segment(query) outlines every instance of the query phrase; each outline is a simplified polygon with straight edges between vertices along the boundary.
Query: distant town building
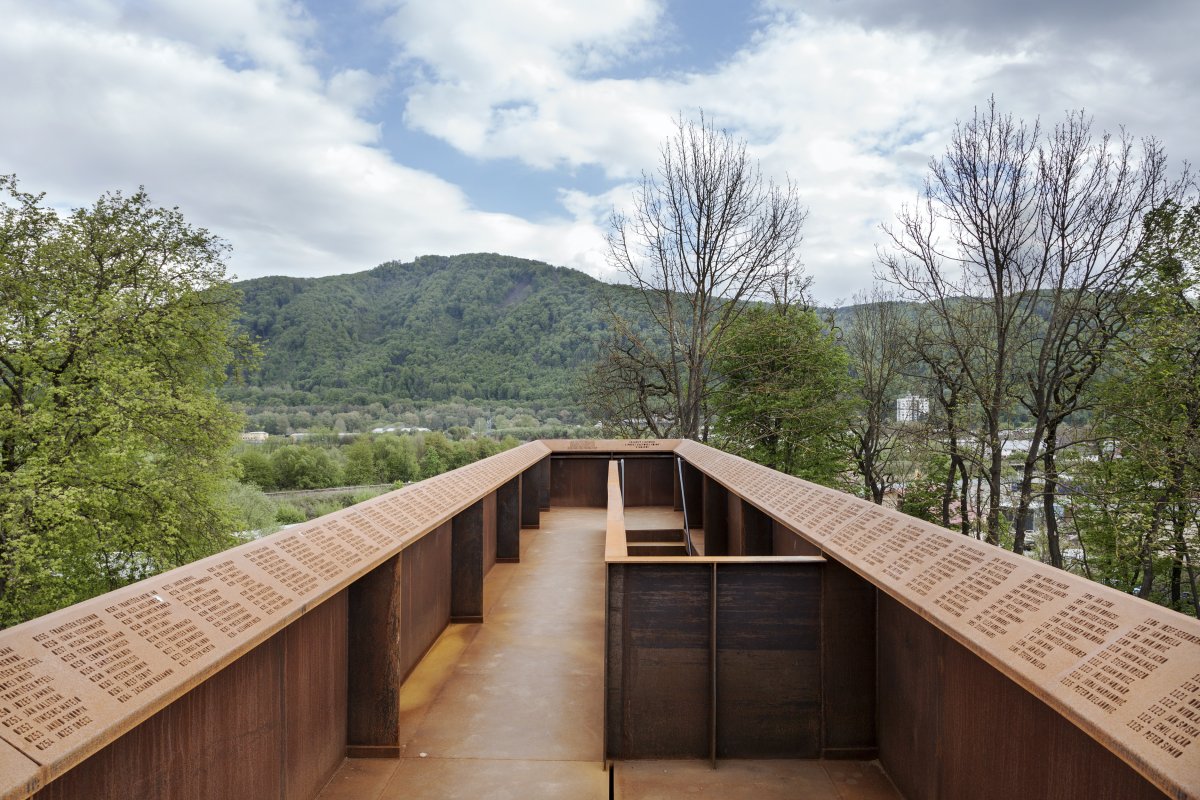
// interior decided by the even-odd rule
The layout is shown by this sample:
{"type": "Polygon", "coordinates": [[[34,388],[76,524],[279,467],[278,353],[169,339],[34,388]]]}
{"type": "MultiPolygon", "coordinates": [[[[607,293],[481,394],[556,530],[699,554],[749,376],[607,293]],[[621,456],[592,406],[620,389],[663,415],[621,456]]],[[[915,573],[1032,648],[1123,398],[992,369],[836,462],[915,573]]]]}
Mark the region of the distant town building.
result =
{"type": "Polygon", "coordinates": [[[912,422],[924,420],[929,415],[929,399],[923,396],[907,395],[896,399],[896,422],[912,422]]]}
{"type": "Polygon", "coordinates": [[[249,432],[243,432],[240,437],[243,442],[254,443],[265,443],[268,438],[268,433],[265,431],[251,431],[249,432]]]}

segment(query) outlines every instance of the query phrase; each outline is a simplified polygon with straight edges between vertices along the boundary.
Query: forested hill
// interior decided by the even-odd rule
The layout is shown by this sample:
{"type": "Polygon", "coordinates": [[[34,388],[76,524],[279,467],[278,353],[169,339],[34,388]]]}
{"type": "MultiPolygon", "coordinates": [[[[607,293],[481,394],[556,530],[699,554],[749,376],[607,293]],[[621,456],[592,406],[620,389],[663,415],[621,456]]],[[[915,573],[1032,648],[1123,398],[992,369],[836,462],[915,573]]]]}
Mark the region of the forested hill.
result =
{"type": "Polygon", "coordinates": [[[570,400],[578,369],[592,361],[608,327],[605,293],[622,297],[630,290],[605,284],[577,271],[528,260],[491,254],[472,254],[449,257],[424,256],[411,263],[389,262],[362,273],[307,279],[271,276],[237,283],[244,296],[241,324],[264,345],[261,366],[244,387],[229,388],[234,398],[263,401],[273,399],[289,404],[389,402],[396,399],[443,400],[456,396],[484,400],[570,400]]]}

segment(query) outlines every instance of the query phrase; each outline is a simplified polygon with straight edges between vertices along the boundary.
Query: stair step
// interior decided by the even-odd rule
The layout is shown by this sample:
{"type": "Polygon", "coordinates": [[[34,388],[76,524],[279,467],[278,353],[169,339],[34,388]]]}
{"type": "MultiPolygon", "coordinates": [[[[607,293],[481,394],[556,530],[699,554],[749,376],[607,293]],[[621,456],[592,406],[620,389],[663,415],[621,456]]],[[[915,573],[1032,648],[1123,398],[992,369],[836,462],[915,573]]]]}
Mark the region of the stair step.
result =
{"type": "Polygon", "coordinates": [[[682,543],[666,542],[654,542],[652,543],[631,543],[627,545],[627,555],[632,556],[688,556],[686,545],[682,543]]]}
{"type": "Polygon", "coordinates": [[[650,542],[657,543],[668,542],[678,544],[684,544],[684,531],[680,529],[626,529],[626,541],[632,543],[646,543],[650,542]]]}

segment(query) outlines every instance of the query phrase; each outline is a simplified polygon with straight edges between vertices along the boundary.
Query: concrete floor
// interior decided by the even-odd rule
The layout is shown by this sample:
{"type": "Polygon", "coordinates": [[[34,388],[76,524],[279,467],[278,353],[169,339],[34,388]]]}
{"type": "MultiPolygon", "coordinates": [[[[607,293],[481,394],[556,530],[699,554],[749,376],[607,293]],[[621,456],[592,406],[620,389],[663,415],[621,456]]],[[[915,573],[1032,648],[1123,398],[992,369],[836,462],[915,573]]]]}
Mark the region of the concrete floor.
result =
{"type": "MultiPolygon", "coordinates": [[[[423,800],[436,798],[561,799],[608,798],[610,775],[603,769],[604,513],[603,509],[554,509],[541,515],[542,528],[521,532],[521,563],[496,565],[485,580],[484,624],[450,625],[401,688],[401,759],[347,759],[319,796],[323,800],[423,800]]],[[[618,762],[613,773],[615,796],[630,799],[693,797],[751,798],[757,800],[791,797],[837,800],[892,800],[900,797],[874,763],[801,761],[722,761],[714,772],[706,762],[618,762]]]]}

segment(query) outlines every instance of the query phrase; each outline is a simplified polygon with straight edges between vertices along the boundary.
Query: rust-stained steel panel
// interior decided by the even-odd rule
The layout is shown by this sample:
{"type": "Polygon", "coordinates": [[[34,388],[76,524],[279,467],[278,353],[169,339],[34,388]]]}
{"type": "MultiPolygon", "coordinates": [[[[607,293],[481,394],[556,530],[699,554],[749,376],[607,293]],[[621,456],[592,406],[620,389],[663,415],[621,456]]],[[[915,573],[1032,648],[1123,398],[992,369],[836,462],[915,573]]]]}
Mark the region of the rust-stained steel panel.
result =
{"type": "Polygon", "coordinates": [[[902,794],[909,798],[937,798],[939,748],[942,735],[940,707],[941,687],[944,677],[943,636],[937,629],[912,616],[903,614],[904,609],[885,595],[880,595],[878,609],[878,722],[877,733],[881,763],[902,794]]]}
{"type": "Polygon", "coordinates": [[[880,659],[880,757],[896,785],[909,797],[966,797],[1001,800],[1014,797],[1085,798],[1092,800],[1149,800],[1164,797],[1163,793],[1107,749],[1001,673],[891,598],[882,596],[879,613],[880,659]]]}
{"type": "Polygon", "coordinates": [[[703,489],[702,493],[703,511],[704,553],[708,556],[722,556],[729,555],[730,551],[728,524],[728,492],[719,482],[706,476],[703,481],[703,489]]]}
{"type": "Polygon", "coordinates": [[[683,484],[684,498],[689,526],[694,529],[700,529],[704,528],[703,505],[703,477],[702,473],[686,461],[682,461],[683,484]]]}
{"type": "Polygon", "coordinates": [[[821,675],[820,650],[821,564],[734,563],[717,565],[717,756],[724,758],[819,758],[821,750],[821,675]]]}
{"type": "Polygon", "coordinates": [[[452,522],[447,522],[415,544],[401,553],[402,617],[400,628],[400,653],[399,672],[402,679],[407,677],[450,622],[452,575],[452,522]]]}
{"type": "Polygon", "coordinates": [[[709,757],[710,679],[710,618],[711,564],[627,565],[624,572],[621,616],[609,622],[619,628],[609,634],[622,636],[621,654],[623,662],[619,675],[622,706],[618,730],[610,731],[609,741],[618,743],[618,751],[609,755],[619,758],[709,757]]]}
{"type": "Polygon", "coordinates": [[[1200,718],[1188,716],[1200,701],[1200,621],[891,510],[793,478],[697,443],[684,441],[676,451],[712,479],[817,544],[827,554],[864,577],[1074,723],[1162,789],[1182,797],[1200,797],[1200,746],[1194,733],[1200,718]]]}
{"type": "Polygon", "coordinates": [[[813,556],[822,554],[820,548],[802,537],[777,520],[772,520],[772,554],[776,556],[813,556]]]}
{"type": "Polygon", "coordinates": [[[0,709],[0,739],[27,756],[29,765],[17,759],[0,759],[0,784],[33,788],[54,778],[170,704],[328,598],[530,466],[547,458],[550,449],[539,443],[531,443],[431,479],[0,632],[0,659],[9,665],[0,680],[0,709]]]}
{"type": "Polygon", "coordinates": [[[280,633],[108,746],[50,784],[35,796],[40,800],[130,800],[134,798],[171,798],[175,800],[203,800],[220,797],[281,798],[283,790],[284,725],[279,711],[282,704],[284,633],[280,633]]]}
{"type": "Polygon", "coordinates": [[[495,555],[497,561],[513,563],[520,561],[520,477],[516,477],[497,489],[497,539],[495,555]]]}
{"type": "Polygon", "coordinates": [[[481,500],[455,516],[452,522],[451,567],[451,620],[459,622],[483,622],[484,558],[484,501],[481,500]]]}
{"type": "Polygon", "coordinates": [[[660,456],[654,457],[625,456],[624,460],[625,482],[624,506],[629,507],[661,506],[672,507],[674,502],[673,484],[677,482],[673,458],[660,456]]]}
{"type": "Polygon", "coordinates": [[[522,528],[538,528],[540,524],[540,510],[538,496],[537,476],[535,468],[531,467],[520,474],[520,515],[522,528]]]}
{"type": "Polygon", "coordinates": [[[401,644],[403,632],[402,569],[401,560],[435,538],[428,535],[411,548],[385,562],[350,586],[348,590],[348,660],[355,665],[348,678],[346,744],[351,748],[372,748],[378,756],[399,757],[399,690],[405,671],[401,661],[401,644]]]}
{"type": "Polygon", "coordinates": [[[750,556],[773,556],[773,535],[771,518],[761,512],[751,504],[740,500],[743,534],[743,555],[750,556]]]}
{"type": "MultiPolygon", "coordinates": [[[[345,756],[347,724],[347,597],[348,591],[344,590],[295,622],[284,631],[284,722],[285,736],[284,775],[286,800],[307,800],[315,796],[336,770],[345,756]]],[[[272,761],[266,760],[258,765],[259,770],[272,761]]]]}
{"type": "Polygon", "coordinates": [[[877,756],[876,721],[876,588],[838,562],[830,560],[826,562],[822,571],[822,636],[824,727],[824,758],[872,759],[877,756]]]}
{"type": "Polygon", "coordinates": [[[551,458],[550,484],[550,502],[552,507],[605,507],[607,498],[607,477],[609,462],[607,455],[592,457],[565,456],[551,458]]]}
{"type": "Polygon", "coordinates": [[[534,484],[537,492],[537,501],[539,510],[548,510],[550,506],[551,457],[547,456],[535,464],[532,468],[532,472],[536,476],[534,484]]]}

